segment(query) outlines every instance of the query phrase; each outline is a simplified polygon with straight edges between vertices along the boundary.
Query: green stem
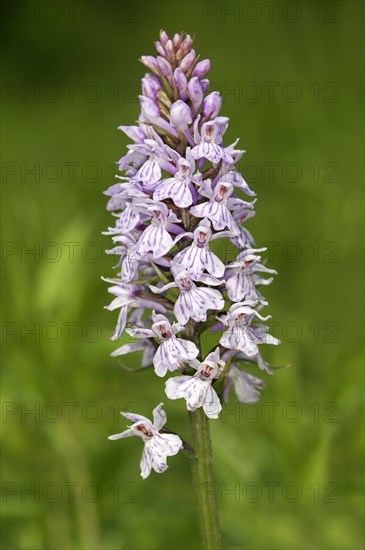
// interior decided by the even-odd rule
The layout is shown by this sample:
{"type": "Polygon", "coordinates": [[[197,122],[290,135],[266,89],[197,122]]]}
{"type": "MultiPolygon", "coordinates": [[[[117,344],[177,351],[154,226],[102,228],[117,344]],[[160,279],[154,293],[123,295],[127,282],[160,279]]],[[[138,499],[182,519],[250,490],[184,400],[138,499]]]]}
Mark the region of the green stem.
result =
{"type": "MultiPolygon", "coordinates": [[[[202,543],[201,550],[218,550],[222,549],[217,502],[217,488],[214,477],[212,451],[210,433],[209,420],[202,408],[198,408],[193,412],[189,412],[193,451],[191,462],[192,466],[193,483],[198,514],[202,543]]],[[[196,323],[190,319],[186,326],[185,337],[193,341],[200,349],[200,337],[197,332],[196,327],[196,323]]]]}
{"type": "Polygon", "coordinates": [[[193,449],[192,467],[194,487],[199,519],[203,550],[219,550],[222,548],[219,524],[217,501],[217,488],[214,478],[211,441],[210,437],[209,420],[201,407],[194,412],[189,412],[193,449]]]}

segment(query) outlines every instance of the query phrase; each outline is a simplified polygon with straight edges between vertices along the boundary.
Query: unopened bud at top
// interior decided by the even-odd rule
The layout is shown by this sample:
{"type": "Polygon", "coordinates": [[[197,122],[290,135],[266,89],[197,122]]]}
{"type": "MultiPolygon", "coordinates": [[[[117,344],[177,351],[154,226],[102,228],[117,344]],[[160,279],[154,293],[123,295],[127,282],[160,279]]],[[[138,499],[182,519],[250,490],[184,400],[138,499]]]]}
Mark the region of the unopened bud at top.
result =
{"type": "Polygon", "coordinates": [[[155,42],[155,46],[157,53],[161,56],[166,57],[166,55],[165,51],[163,47],[159,41],[157,41],[155,42]]]}
{"type": "Polygon", "coordinates": [[[163,47],[169,39],[169,37],[165,31],[161,29],[160,34],[160,42],[163,47]]]}
{"type": "Polygon", "coordinates": [[[175,52],[175,49],[172,40],[168,40],[165,45],[164,49],[168,58],[172,58],[174,56],[175,52]]]}
{"type": "Polygon", "coordinates": [[[193,41],[190,35],[186,35],[186,36],[182,43],[180,47],[180,50],[183,52],[181,53],[185,53],[189,52],[193,43],[193,41]]]}
{"type": "Polygon", "coordinates": [[[187,79],[185,74],[180,68],[176,68],[174,72],[174,78],[177,90],[179,91],[180,98],[182,99],[186,99],[187,95],[187,79]]]}
{"type": "Polygon", "coordinates": [[[160,57],[160,55],[157,59],[157,63],[159,70],[163,76],[167,77],[171,76],[172,72],[172,68],[169,62],[163,57],[160,57]]]}
{"type": "Polygon", "coordinates": [[[203,102],[202,109],[203,116],[206,118],[215,118],[219,114],[222,104],[222,99],[218,91],[216,91],[211,93],[205,97],[203,102]]]}
{"type": "Polygon", "coordinates": [[[188,94],[191,101],[193,105],[194,111],[196,113],[200,106],[202,102],[203,98],[203,91],[198,77],[194,77],[189,81],[188,86],[188,94]]]}
{"type": "Polygon", "coordinates": [[[141,62],[148,68],[153,71],[158,71],[157,60],[152,56],[142,56],[140,59],[141,62]]]}
{"type": "Polygon", "coordinates": [[[209,59],[205,59],[197,63],[197,64],[192,73],[192,77],[197,76],[198,78],[202,78],[209,72],[210,68],[210,61],[209,59]]]}
{"type": "Polygon", "coordinates": [[[182,38],[181,34],[177,33],[176,33],[173,38],[173,43],[176,49],[178,49],[181,43],[182,38]]]}
{"type": "Polygon", "coordinates": [[[180,67],[185,73],[188,72],[194,63],[196,59],[196,55],[194,50],[191,50],[182,60],[180,64],[180,67]]]}

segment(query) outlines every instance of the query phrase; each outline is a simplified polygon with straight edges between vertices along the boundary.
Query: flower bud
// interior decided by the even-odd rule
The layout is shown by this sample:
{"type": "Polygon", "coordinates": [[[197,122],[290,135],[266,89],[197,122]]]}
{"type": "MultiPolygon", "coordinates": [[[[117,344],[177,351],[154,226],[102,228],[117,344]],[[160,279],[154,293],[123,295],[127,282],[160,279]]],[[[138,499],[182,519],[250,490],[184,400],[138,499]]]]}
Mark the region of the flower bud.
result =
{"type": "Polygon", "coordinates": [[[165,51],[160,42],[156,41],[155,44],[155,48],[157,52],[160,56],[166,57],[166,55],[165,51]]]}
{"type": "Polygon", "coordinates": [[[194,77],[189,81],[188,86],[188,94],[194,108],[194,110],[196,113],[202,103],[203,97],[203,91],[198,77],[194,77]]]}
{"type": "Polygon", "coordinates": [[[179,68],[176,68],[174,72],[174,78],[177,90],[179,91],[180,98],[184,100],[187,96],[187,79],[184,72],[179,68]]]}
{"type": "Polygon", "coordinates": [[[166,53],[165,55],[169,58],[171,58],[174,56],[175,52],[175,49],[172,40],[168,40],[165,45],[164,49],[166,53]]]}
{"type": "Polygon", "coordinates": [[[186,36],[182,43],[180,47],[180,50],[183,52],[181,53],[185,53],[189,52],[193,43],[193,41],[190,35],[186,35],[186,36]]]}
{"type": "Polygon", "coordinates": [[[180,64],[180,67],[185,73],[188,72],[194,63],[196,59],[196,55],[194,50],[191,50],[182,60],[180,64]]]}
{"type": "Polygon", "coordinates": [[[222,99],[219,92],[215,91],[205,97],[202,106],[202,113],[205,118],[214,118],[218,115],[222,105],[222,99]]]}
{"type": "Polygon", "coordinates": [[[189,107],[185,102],[181,100],[177,100],[171,107],[170,112],[170,122],[176,129],[181,131],[185,131],[188,125],[192,123],[192,116],[191,111],[189,107]]]}
{"type": "Polygon", "coordinates": [[[157,61],[153,56],[142,56],[140,59],[141,62],[148,68],[153,71],[157,71],[158,70],[157,61]]]}
{"type": "Polygon", "coordinates": [[[158,68],[160,72],[163,76],[167,77],[171,76],[172,72],[172,69],[170,63],[164,58],[159,56],[157,59],[157,62],[158,68]]]}
{"type": "Polygon", "coordinates": [[[209,72],[210,68],[210,59],[206,59],[199,62],[194,69],[192,75],[193,77],[198,76],[196,77],[201,78],[203,77],[209,72]]]}
{"type": "Polygon", "coordinates": [[[161,29],[160,34],[160,42],[163,47],[169,39],[169,37],[166,32],[161,29]]]}
{"type": "Polygon", "coordinates": [[[176,33],[173,38],[173,45],[174,45],[176,49],[180,46],[182,38],[180,34],[178,33],[176,33]]]}

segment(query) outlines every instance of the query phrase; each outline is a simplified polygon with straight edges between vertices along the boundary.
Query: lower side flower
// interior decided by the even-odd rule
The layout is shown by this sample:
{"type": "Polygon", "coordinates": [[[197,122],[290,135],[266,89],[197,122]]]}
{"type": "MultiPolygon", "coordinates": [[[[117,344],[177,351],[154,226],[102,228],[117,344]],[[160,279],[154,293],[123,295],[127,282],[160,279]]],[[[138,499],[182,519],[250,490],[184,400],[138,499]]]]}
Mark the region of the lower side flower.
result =
{"type": "Polygon", "coordinates": [[[218,396],[212,385],[213,380],[219,376],[221,369],[221,364],[218,347],[214,352],[210,353],[202,363],[196,360],[189,363],[198,371],[192,376],[182,376],[170,378],[166,381],[165,392],[168,398],[172,400],[182,398],[186,400],[187,410],[194,411],[198,408],[203,407],[204,412],[210,418],[217,419],[222,407],[218,396]]]}
{"type": "Polygon", "coordinates": [[[136,436],[141,437],[144,442],[144,447],[140,463],[141,471],[141,475],[143,479],[148,477],[152,469],[158,473],[162,473],[168,468],[167,461],[167,457],[175,455],[181,450],[183,443],[178,435],[170,433],[165,433],[161,434],[160,430],[165,424],[167,419],[166,414],[162,409],[164,403],[160,403],[153,411],[153,423],[144,416],[127,412],[121,412],[122,415],[133,423],[128,429],[121,433],[109,436],[109,440],[115,440],[136,435],[136,436]]]}

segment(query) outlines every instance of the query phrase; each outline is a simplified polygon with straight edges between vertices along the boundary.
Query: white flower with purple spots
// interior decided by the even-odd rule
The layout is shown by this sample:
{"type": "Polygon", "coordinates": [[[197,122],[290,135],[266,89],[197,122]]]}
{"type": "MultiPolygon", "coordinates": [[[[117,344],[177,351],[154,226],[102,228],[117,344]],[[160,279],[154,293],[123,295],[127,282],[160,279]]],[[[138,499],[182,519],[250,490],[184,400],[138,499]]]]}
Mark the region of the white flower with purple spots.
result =
{"type": "Polygon", "coordinates": [[[178,435],[171,433],[160,433],[161,428],[164,426],[167,420],[166,414],[162,409],[164,403],[160,403],[153,411],[153,423],[145,417],[138,414],[126,412],[121,412],[121,415],[134,423],[121,433],[109,436],[108,439],[112,440],[116,440],[133,436],[138,436],[144,441],[144,447],[140,463],[141,473],[141,478],[146,479],[150,474],[152,469],[158,473],[162,473],[168,468],[167,461],[167,457],[176,455],[183,448],[183,443],[178,435]]]}
{"type": "Polygon", "coordinates": [[[193,203],[193,198],[192,189],[196,194],[193,183],[199,180],[192,175],[195,169],[195,162],[192,156],[189,146],[186,151],[185,158],[180,158],[177,163],[179,168],[174,177],[162,180],[155,185],[156,189],[153,195],[154,200],[160,201],[170,197],[178,208],[185,208],[189,206],[193,203]]]}
{"type": "MultiPolygon", "coordinates": [[[[181,324],[185,325],[190,318],[198,322],[206,321],[207,317],[207,312],[209,309],[216,310],[221,310],[224,306],[224,300],[221,294],[218,290],[207,287],[208,286],[197,287],[193,281],[189,271],[176,262],[171,262],[172,271],[174,275],[174,281],[165,285],[160,288],[150,285],[150,289],[155,293],[161,293],[175,287],[179,288],[180,294],[174,306],[174,315],[181,324]]],[[[222,282],[209,275],[204,274],[200,276],[200,282],[210,285],[217,286],[222,282]]]]}
{"type": "Polygon", "coordinates": [[[193,238],[193,243],[188,247],[184,249],[175,256],[175,260],[183,265],[190,273],[194,280],[198,280],[203,272],[205,270],[213,276],[217,278],[224,277],[225,266],[218,256],[211,251],[209,247],[209,242],[223,236],[228,236],[227,232],[212,234],[211,225],[208,219],[204,218],[199,224],[193,233],[187,233],[182,236],[193,238]]]}
{"type": "Polygon", "coordinates": [[[209,201],[191,207],[190,211],[193,216],[200,218],[207,218],[211,220],[215,230],[222,230],[226,228],[235,233],[237,232],[237,225],[231,212],[231,209],[235,209],[239,207],[253,208],[253,203],[249,203],[237,198],[231,198],[234,189],[232,184],[228,182],[220,181],[213,190],[211,185],[211,181],[208,179],[203,181],[199,189],[200,194],[210,199],[209,201]]]}
{"type": "Polygon", "coordinates": [[[163,203],[151,201],[145,206],[140,206],[152,214],[151,224],[144,230],[137,243],[135,254],[141,256],[148,252],[152,252],[154,258],[156,259],[167,254],[174,245],[174,241],[171,236],[167,228],[169,224],[175,224],[179,221],[175,214],[163,203]]]}
{"type": "Polygon", "coordinates": [[[188,362],[197,357],[199,350],[193,342],[176,337],[176,334],[185,328],[178,323],[170,324],[169,320],[164,315],[153,313],[152,317],[153,323],[151,329],[135,327],[126,330],[127,333],[136,338],[159,338],[160,344],[154,356],[153,361],[156,374],[161,377],[165,376],[168,370],[173,371],[179,369],[183,362],[188,362]]]}
{"type": "Polygon", "coordinates": [[[206,415],[210,418],[217,419],[222,407],[218,396],[212,385],[213,380],[218,378],[225,364],[220,360],[219,347],[216,350],[208,355],[202,363],[198,361],[192,362],[191,365],[198,370],[192,377],[186,375],[169,378],[166,383],[165,392],[168,398],[172,400],[182,398],[186,399],[186,405],[188,410],[193,412],[198,408],[202,407],[206,415]]]}
{"type": "Polygon", "coordinates": [[[261,257],[254,253],[265,251],[266,248],[248,249],[240,253],[237,257],[236,261],[227,265],[227,278],[226,285],[228,297],[235,302],[240,302],[244,301],[248,304],[255,305],[258,303],[267,304],[256,287],[258,285],[269,285],[273,281],[272,277],[268,279],[263,278],[257,275],[258,271],[272,274],[276,274],[277,272],[260,264],[261,257]]]}
{"type": "Polygon", "coordinates": [[[221,160],[227,163],[233,163],[233,158],[222,146],[222,131],[219,123],[215,120],[203,123],[199,135],[198,125],[200,118],[199,114],[194,124],[194,139],[197,144],[192,150],[192,155],[194,159],[207,159],[214,164],[218,163],[221,160]]]}
{"type": "Polygon", "coordinates": [[[263,343],[277,345],[281,342],[269,334],[263,331],[261,326],[250,326],[253,317],[257,317],[261,320],[265,321],[271,318],[270,314],[264,318],[260,313],[244,302],[233,304],[226,315],[219,317],[219,320],[228,327],[220,339],[220,343],[223,347],[237,351],[242,351],[249,359],[257,356],[259,352],[258,344],[263,343]]]}

